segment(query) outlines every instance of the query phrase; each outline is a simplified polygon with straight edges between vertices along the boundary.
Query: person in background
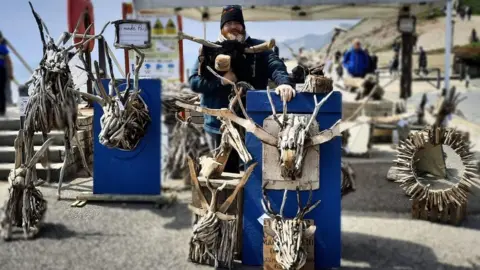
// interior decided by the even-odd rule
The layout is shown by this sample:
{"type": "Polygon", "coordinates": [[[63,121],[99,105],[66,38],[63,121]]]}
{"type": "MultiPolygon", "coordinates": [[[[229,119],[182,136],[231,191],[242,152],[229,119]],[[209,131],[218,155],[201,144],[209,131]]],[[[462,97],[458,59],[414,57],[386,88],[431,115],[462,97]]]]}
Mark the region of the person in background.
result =
{"type": "Polygon", "coordinates": [[[358,77],[363,78],[368,72],[370,61],[368,54],[362,49],[360,40],[354,39],[352,48],[345,54],[343,61],[343,65],[352,77],[358,77]]]}
{"type": "MultiPolygon", "coordinates": [[[[11,83],[11,79],[9,79],[11,74],[8,74],[9,70],[9,66],[8,65],[12,62],[6,62],[5,65],[5,67],[7,71],[7,77],[5,89],[5,97],[7,106],[12,105],[13,103],[12,98],[11,83]]],[[[4,38],[2,44],[6,46],[7,46],[7,43],[5,39],[4,38]]]]}
{"type": "Polygon", "coordinates": [[[472,20],[471,19],[472,13],[472,8],[470,6],[466,6],[465,9],[465,13],[467,17],[468,21],[472,20]]]}
{"type": "MultiPolygon", "coordinates": [[[[239,70],[237,75],[231,70],[225,73],[223,77],[233,82],[243,81],[249,83],[256,89],[266,89],[269,78],[278,86],[275,91],[281,98],[281,100],[288,102],[294,97],[296,93],[294,89],[295,84],[289,76],[285,65],[272,50],[270,50],[254,55],[250,54],[246,56],[247,66],[254,69],[253,76],[246,70],[239,70]]],[[[213,109],[227,108],[229,104],[229,97],[232,92],[232,86],[221,80],[200,74],[199,73],[200,62],[197,60],[192,70],[192,74],[189,78],[190,87],[194,92],[201,93],[201,106],[213,109]]],[[[247,34],[245,27],[242,9],[240,5],[230,5],[223,8],[220,24],[220,28],[221,32],[217,41],[235,40],[246,43],[251,46],[257,45],[263,43],[263,40],[255,39],[247,34]]],[[[216,117],[208,115],[204,115],[204,128],[210,149],[217,149],[220,145],[221,141],[220,122],[216,117]]],[[[240,160],[237,151],[232,151],[225,167],[225,172],[239,173],[240,160]]]]}
{"type": "Polygon", "coordinates": [[[399,65],[400,61],[399,60],[399,52],[395,52],[395,53],[392,60],[391,61],[389,71],[390,71],[390,75],[398,75],[399,65]]]}
{"type": "Polygon", "coordinates": [[[417,74],[423,73],[426,75],[428,75],[427,64],[427,55],[422,46],[420,46],[419,49],[419,55],[418,62],[419,68],[417,74]]]}
{"type": "Polygon", "coordinates": [[[13,67],[12,62],[9,55],[9,51],[6,45],[6,43],[1,32],[0,33],[0,116],[4,116],[6,112],[7,101],[6,88],[7,84],[13,77],[13,67]]]}
{"type": "Polygon", "coordinates": [[[469,39],[470,43],[470,44],[477,43],[479,42],[479,38],[478,37],[475,29],[472,29],[471,34],[469,39]]]}
{"type": "Polygon", "coordinates": [[[376,54],[374,53],[370,56],[371,62],[371,66],[370,73],[375,73],[378,67],[378,58],[376,54]]]}

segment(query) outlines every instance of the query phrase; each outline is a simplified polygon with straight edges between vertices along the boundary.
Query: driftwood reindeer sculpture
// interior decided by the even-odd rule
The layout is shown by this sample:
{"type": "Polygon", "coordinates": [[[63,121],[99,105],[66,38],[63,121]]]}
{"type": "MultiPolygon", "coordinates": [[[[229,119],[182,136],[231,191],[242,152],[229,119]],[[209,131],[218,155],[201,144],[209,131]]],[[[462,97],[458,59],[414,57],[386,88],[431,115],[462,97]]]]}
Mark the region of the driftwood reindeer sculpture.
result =
{"type": "MultiPolygon", "coordinates": [[[[86,33],[83,37],[82,41],[67,47],[61,46],[74,37],[82,18],[80,18],[72,35],[68,33],[64,33],[56,44],[51,37],[44,22],[34,10],[32,4],[30,3],[31,8],[39,29],[41,38],[43,45],[43,57],[38,67],[32,75],[30,80],[26,83],[29,87],[29,100],[26,109],[25,128],[26,136],[32,138],[35,132],[42,132],[44,141],[47,139],[47,134],[53,129],[64,130],[65,155],[58,186],[58,198],[60,198],[60,191],[65,172],[66,165],[72,157],[73,152],[71,142],[74,137],[80,150],[81,157],[84,166],[91,176],[82,148],[77,137],[77,117],[78,113],[77,100],[79,91],[75,90],[72,76],[68,63],[72,56],[70,51],[78,46],[82,47],[91,40],[100,36],[103,32],[108,24],[104,26],[100,34],[86,39],[86,33]]],[[[26,152],[27,159],[33,156],[33,144],[27,146],[26,152]]],[[[79,52],[78,48],[74,54],[79,52]]],[[[48,161],[48,150],[46,157],[48,161]]],[[[49,180],[49,174],[46,179],[49,180]]]]}
{"type": "Polygon", "coordinates": [[[310,189],[308,201],[305,207],[301,207],[300,200],[300,191],[298,186],[296,191],[297,195],[298,210],[296,216],[292,219],[288,219],[283,216],[283,212],[286,201],[288,190],[285,189],[279,213],[275,212],[272,207],[268,198],[266,191],[267,182],[262,186],[263,196],[262,205],[266,214],[272,219],[269,227],[265,227],[266,233],[273,238],[274,248],[276,255],[276,261],[286,270],[294,270],[301,269],[305,264],[307,260],[307,251],[302,244],[307,239],[314,237],[316,229],[316,225],[308,225],[304,219],[304,216],[318,206],[320,200],[313,204],[312,203],[312,187],[310,182],[310,189]]]}
{"type": "Polygon", "coordinates": [[[216,268],[220,263],[225,266],[231,268],[233,262],[234,248],[236,243],[237,229],[236,216],[227,214],[227,211],[235,199],[238,193],[246,183],[257,163],[254,163],[248,167],[232,194],[219,206],[217,204],[217,196],[218,192],[223,190],[227,184],[225,181],[217,190],[213,188],[208,177],[206,177],[206,184],[211,193],[211,201],[208,203],[201,189],[199,181],[197,177],[198,171],[192,158],[188,157],[188,162],[194,190],[199,198],[201,204],[201,208],[194,207],[192,204],[188,206],[191,211],[200,217],[198,221],[194,224],[192,236],[190,242],[190,252],[189,257],[192,261],[201,263],[213,260],[216,268]]]}

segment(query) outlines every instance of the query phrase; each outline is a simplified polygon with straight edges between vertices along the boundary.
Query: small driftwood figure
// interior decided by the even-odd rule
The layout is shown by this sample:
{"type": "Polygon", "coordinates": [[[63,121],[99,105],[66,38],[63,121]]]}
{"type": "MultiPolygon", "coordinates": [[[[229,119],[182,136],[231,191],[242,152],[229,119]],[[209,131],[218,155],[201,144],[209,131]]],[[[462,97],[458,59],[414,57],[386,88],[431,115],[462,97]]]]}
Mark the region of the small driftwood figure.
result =
{"type": "Polygon", "coordinates": [[[210,264],[213,260],[214,267],[224,267],[233,268],[234,250],[236,244],[237,238],[237,216],[227,214],[227,211],[235,199],[238,193],[246,183],[257,163],[250,165],[242,177],[232,194],[219,206],[217,202],[217,193],[227,186],[225,181],[217,190],[213,188],[208,177],[206,177],[206,184],[211,193],[211,201],[208,203],[201,189],[199,181],[197,177],[199,169],[192,158],[188,157],[188,162],[194,190],[198,195],[201,204],[201,208],[194,207],[192,204],[188,206],[191,211],[200,217],[193,227],[193,231],[190,243],[189,259],[194,262],[210,264]]]}
{"type": "Polygon", "coordinates": [[[266,233],[273,237],[274,249],[276,256],[276,261],[286,270],[294,270],[301,269],[305,264],[307,260],[307,251],[303,244],[305,240],[314,237],[316,229],[316,225],[307,225],[306,221],[304,221],[304,216],[318,206],[320,200],[313,204],[312,203],[312,195],[311,182],[310,185],[309,197],[305,207],[301,207],[300,202],[300,191],[298,186],[297,189],[297,196],[298,210],[296,216],[292,219],[288,219],[284,217],[283,212],[286,201],[288,190],[285,189],[279,213],[277,213],[273,210],[267,195],[266,190],[268,182],[263,185],[263,196],[262,205],[265,212],[272,220],[270,228],[266,227],[266,233]]]}
{"type": "MultiPolygon", "coordinates": [[[[139,76],[138,74],[144,60],[144,54],[136,48],[131,48],[137,52],[136,64],[134,72],[133,91],[130,82],[130,74],[127,74],[126,82],[127,86],[125,91],[120,92],[116,84],[111,58],[108,52],[106,55],[108,60],[110,75],[109,92],[108,94],[100,80],[100,69],[97,61],[94,62],[96,77],[89,71],[87,71],[89,79],[95,82],[95,88],[100,97],[83,92],[80,94],[87,99],[98,103],[102,106],[104,114],[100,118],[101,131],[98,138],[101,144],[110,148],[115,148],[130,151],[135,149],[140,141],[145,136],[148,125],[151,121],[147,104],[140,95],[139,82],[139,76]]],[[[81,57],[84,64],[85,60],[81,57]]]]}
{"type": "Polygon", "coordinates": [[[474,153],[471,152],[469,146],[464,140],[464,136],[462,133],[450,128],[431,127],[421,131],[410,135],[397,149],[397,158],[394,162],[398,165],[394,168],[399,174],[400,179],[397,181],[415,203],[421,203],[427,212],[434,212],[437,216],[428,218],[432,220],[441,220],[438,217],[454,208],[464,207],[467,202],[467,197],[472,187],[480,188],[480,181],[477,172],[477,162],[474,158],[474,153]],[[461,161],[459,164],[454,164],[457,174],[448,170],[445,160],[445,153],[442,147],[449,146],[454,152],[448,152],[448,155],[458,155],[461,161]]]}
{"type": "MultiPolygon", "coordinates": [[[[80,145],[77,133],[77,117],[78,113],[77,100],[79,91],[75,90],[72,76],[68,63],[71,58],[70,51],[78,46],[82,47],[97,36],[85,39],[85,34],[82,41],[67,47],[60,46],[74,37],[82,18],[78,21],[73,35],[65,32],[56,44],[51,37],[44,22],[34,10],[30,2],[32,12],[38,25],[43,46],[43,57],[38,67],[32,75],[30,80],[25,84],[29,86],[28,92],[30,97],[26,108],[25,127],[25,136],[29,138],[33,137],[35,132],[42,132],[44,141],[47,139],[47,134],[53,129],[64,130],[65,155],[58,186],[58,198],[60,198],[60,191],[65,172],[66,163],[72,158],[73,152],[71,142],[74,137],[77,143],[84,167],[91,176],[83,150],[80,145]]],[[[27,153],[33,153],[33,144],[26,145],[27,156],[32,155],[27,153]]],[[[47,181],[50,181],[50,172],[48,170],[47,181]]],[[[48,150],[45,158],[48,160],[48,150]]],[[[101,30],[103,32],[108,24],[101,30]]]]}
{"type": "MultiPolygon", "coordinates": [[[[177,105],[184,108],[219,117],[223,121],[229,132],[232,132],[231,138],[238,137],[233,135],[236,130],[233,126],[232,122],[242,126],[247,132],[251,132],[264,143],[278,148],[280,155],[280,164],[282,172],[282,177],[294,180],[300,176],[304,158],[308,148],[328,141],[337,136],[341,135],[339,126],[340,120],[328,129],[321,132],[310,130],[311,125],[315,119],[321,107],[329,98],[333,91],[328,94],[319,103],[314,95],[315,107],[314,111],[309,118],[304,116],[293,114],[287,114],[286,102],[283,103],[283,115],[277,115],[268,87],[267,91],[274,119],[280,127],[280,131],[277,137],[270,134],[258,125],[248,116],[244,107],[240,99],[241,94],[234,83],[217,74],[214,70],[207,67],[217,77],[233,86],[234,90],[237,94],[233,101],[234,104],[237,99],[242,112],[245,118],[241,118],[232,111],[232,102],[230,108],[214,109],[205,108],[180,102],[176,102],[177,105]]],[[[249,152],[243,153],[240,148],[235,148],[244,162],[248,162],[251,158],[249,152]]]]}
{"type": "Polygon", "coordinates": [[[176,114],[177,123],[169,135],[168,153],[166,157],[164,176],[168,180],[173,172],[183,172],[187,170],[187,157],[191,156],[194,160],[198,160],[202,156],[208,154],[211,150],[206,142],[205,133],[198,127],[193,124],[190,117],[185,120],[180,119],[176,114]]]}
{"type": "Polygon", "coordinates": [[[8,177],[9,185],[9,197],[0,211],[0,223],[1,235],[4,240],[10,240],[12,236],[12,231],[13,227],[18,227],[23,229],[24,238],[29,239],[34,238],[38,233],[42,224],[47,208],[47,202],[43,197],[42,193],[36,188],[44,182],[37,178],[36,165],[39,160],[46,152],[53,141],[52,138],[48,139],[35,154],[27,151],[25,159],[27,162],[23,163],[22,150],[24,146],[33,148],[33,139],[25,134],[24,130],[20,130],[15,142],[15,168],[12,169],[8,177]]]}

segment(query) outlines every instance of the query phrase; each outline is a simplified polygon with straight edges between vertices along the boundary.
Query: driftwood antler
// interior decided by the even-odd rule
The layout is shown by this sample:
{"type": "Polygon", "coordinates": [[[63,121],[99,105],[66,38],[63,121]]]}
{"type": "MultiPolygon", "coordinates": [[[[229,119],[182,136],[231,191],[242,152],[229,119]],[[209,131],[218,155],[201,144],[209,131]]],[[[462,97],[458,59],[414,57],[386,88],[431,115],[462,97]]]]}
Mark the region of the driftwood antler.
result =
{"type": "MultiPolygon", "coordinates": [[[[270,39],[270,40],[258,45],[253,46],[245,48],[245,53],[253,54],[255,53],[259,53],[265,51],[270,50],[274,47],[276,43],[274,39],[270,39]]],[[[186,39],[200,44],[211,48],[222,48],[222,45],[218,44],[199,38],[186,34],[182,32],[179,32],[178,35],[179,39],[186,39]]]]}

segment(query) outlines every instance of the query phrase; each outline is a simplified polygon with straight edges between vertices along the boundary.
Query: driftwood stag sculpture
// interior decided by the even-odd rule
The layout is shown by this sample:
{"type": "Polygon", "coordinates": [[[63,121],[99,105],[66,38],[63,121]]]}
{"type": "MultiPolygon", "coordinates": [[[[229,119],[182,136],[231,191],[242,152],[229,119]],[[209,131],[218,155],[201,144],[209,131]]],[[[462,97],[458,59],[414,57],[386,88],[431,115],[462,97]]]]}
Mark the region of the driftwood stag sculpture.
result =
{"type": "MultiPolygon", "coordinates": [[[[26,137],[32,138],[35,132],[42,132],[44,141],[47,139],[47,134],[53,129],[64,130],[65,155],[58,186],[58,198],[60,198],[60,191],[65,172],[66,165],[71,158],[73,153],[71,143],[72,139],[75,138],[80,150],[82,161],[85,168],[91,175],[82,149],[77,136],[77,117],[78,113],[77,102],[78,93],[75,89],[71,72],[69,68],[68,63],[72,56],[70,51],[78,46],[82,47],[91,40],[102,34],[85,39],[86,33],[81,41],[68,47],[60,46],[76,35],[76,32],[82,18],[78,21],[73,35],[65,32],[56,44],[51,37],[44,22],[34,10],[32,4],[30,3],[31,8],[39,29],[41,38],[43,45],[43,57],[38,67],[32,75],[30,80],[25,84],[29,86],[28,92],[30,97],[26,109],[25,127],[26,137]]],[[[33,144],[30,145],[26,145],[27,158],[33,156],[33,144]]],[[[107,23],[102,30],[103,32],[108,24],[107,23]]],[[[49,181],[49,175],[47,175],[47,181],[49,181]]],[[[48,150],[46,157],[48,161],[48,150]]],[[[79,52],[78,49],[74,54],[79,52]]]]}
{"type": "Polygon", "coordinates": [[[301,269],[305,264],[307,260],[307,251],[302,244],[305,240],[313,237],[316,230],[316,225],[308,225],[304,219],[304,216],[318,206],[320,200],[313,204],[312,203],[312,187],[310,182],[310,189],[308,201],[304,208],[300,206],[300,191],[298,186],[296,191],[297,195],[298,210],[296,216],[292,219],[288,219],[284,217],[283,212],[286,201],[288,190],[285,189],[279,213],[274,211],[267,196],[266,189],[268,182],[263,185],[263,196],[262,205],[266,214],[272,219],[271,226],[266,228],[266,233],[272,237],[273,237],[274,249],[276,256],[276,261],[286,270],[294,270],[301,269]]]}

